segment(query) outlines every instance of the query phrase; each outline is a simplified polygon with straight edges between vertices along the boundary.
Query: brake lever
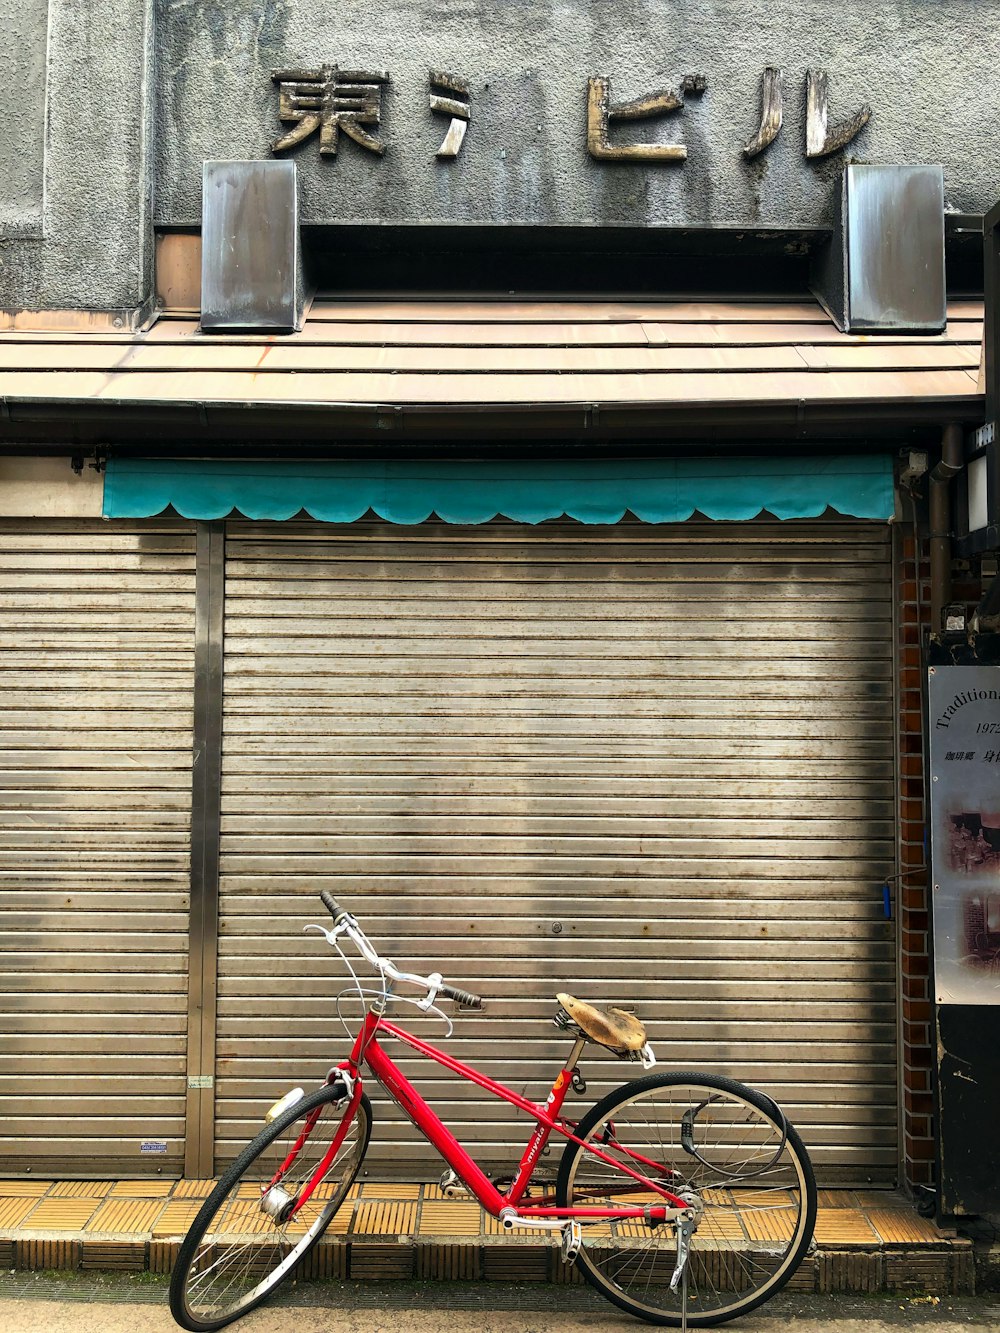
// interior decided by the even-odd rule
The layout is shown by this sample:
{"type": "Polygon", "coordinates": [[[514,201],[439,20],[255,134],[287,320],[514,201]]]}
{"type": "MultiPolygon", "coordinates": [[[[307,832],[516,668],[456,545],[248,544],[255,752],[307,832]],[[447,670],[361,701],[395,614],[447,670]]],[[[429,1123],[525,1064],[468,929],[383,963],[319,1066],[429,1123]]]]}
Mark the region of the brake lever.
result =
{"type": "Polygon", "coordinates": [[[428,991],[424,999],[415,1002],[417,1008],[423,1012],[427,1012],[433,1008],[438,994],[444,983],[442,975],[438,973],[432,973],[426,978],[429,984],[428,991]]]}
{"type": "Polygon", "coordinates": [[[303,933],[314,931],[323,934],[329,944],[334,945],[336,939],[343,933],[345,928],[342,926],[336,926],[331,930],[319,924],[308,924],[303,927],[303,933]]]}

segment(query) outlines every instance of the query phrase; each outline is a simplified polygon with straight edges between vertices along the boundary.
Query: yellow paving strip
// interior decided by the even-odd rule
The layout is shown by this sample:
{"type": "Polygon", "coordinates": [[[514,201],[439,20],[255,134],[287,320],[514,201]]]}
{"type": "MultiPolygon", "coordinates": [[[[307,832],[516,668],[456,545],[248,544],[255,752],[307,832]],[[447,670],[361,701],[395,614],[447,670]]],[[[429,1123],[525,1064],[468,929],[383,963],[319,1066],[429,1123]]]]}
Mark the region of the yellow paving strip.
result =
{"type": "MultiPolygon", "coordinates": [[[[894,1191],[883,1191],[865,1190],[854,1192],[857,1200],[857,1205],[864,1210],[880,1210],[891,1209],[913,1211],[913,1202],[900,1192],[894,1191]]],[[[837,1193],[835,1190],[829,1193],[837,1193]]]]}
{"type": "Polygon", "coordinates": [[[175,1181],[152,1179],[140,1181],[120,1181],[115,1183],[111,1191],[112,1197],[148,1199],[169,1197],[173,1190],[175,1181]]]}
{"type": "Polygon", "coordinates": [[[218,1182],[215,1180],[199,1180],[189,1179],[176,1182],[171,1195],[173,1199],[196,1198],[206,1198],[218,1182]]]}
{"type": "Polygon", "coordinates": [[[741,1222],[741,1218],[745,1221],[748,1210],[730,1211],[715,1209],[707,1209],[699,1225],[699,1232],[711,1239],[718,1240],[743,1240],[745,1235],[741,1222]]]}
{"type": "Polygon", "coordinates": [[[101,1203],[101,1199],[96,1197],[91,1199],[47,1199],[40,1202],[22,1221],[21,1226],[28,1229],[65,1230],[73,1231],[82,1229],[101,1203]]]}
{"type": "MultiPolygon", "coordinates": [[[[319,1186],[312,1197],[319,1199],[331,1199],[340,1186],[332,1183],[319,1186]]],[[[347,1199],[358,1199],[361,1187],[354,1185],[348,1190],[347,1199]]],[[[393,1197],[390,1195],[386,1195],[382,1197],[393,1197]]]]}
{"type": "Polygon", "coordinates": [[[790,1240],[799,1221],[798,1209],[790,1208],[786,1210],[777,1208],[773,1210],[761,1209],[755,1210],[749,1208],[741,1213],[741,1220],[750,1238],[757,1241],[782,1240],[790,1240]]]}
{"type": "Polygon", "coordinates": [[[420,1184],[407,1184],[391,1183],[387,1184],[365,1183],[361,1188],[362,1197],[366,1200],[371,1199],[400,1200],[420,1200],[424,1187],[420,1184]]]}
{"type": "Polygon", "coordinates": [[[877,1232],[881,1240],[887,1244],[911,1244],[944,1240],[945,1236],[929,1221],[912,1212],[893,1209],[885,1210],[869,1210],[868,1219],[877,1232]]]}
{"type": "Polygon", "coordinates": [[[878,1244],[879,1238],[861,1211],[850,1209],[818,1208],[814,1235],[817,1244],[878,1244]]]}
{"type": "Polygon", "coordinates": [[[415,1231],[417,1206],[415,1202],[360,1202],[356,1208],[354,1230],[354,1235],[410,1235],[415,1231]]]}
{"type": "Polygon", "coordinates": [[[338,1210],[327,1229],[327,1235],[347,1235],[351,1228],[356,1205],[353,1200],[348,1199],[338,1210]]]}
{"type": "Polygon", "coordinates": [[[481,1231],[482,1211],[478,1203],[430,1200],[425,1200],[422,1205],[419,1231],[422,1236],[479,1236],[481,1231]]]}
{"type": "Polygon", "coordinates": [[[817,1191],[817,1200],[819,1208],[855,1208],[859,1206],[856,1195],[851,1190],[836,1190],[822,1189],[817,1191]]]}
{"type": "Polygon", "coordinates": [[[546,1237],[544,1232],[536,1231],[530,1228],[522,1227],[514,1227],[510,1232],[506,1232],[500,1219],[485,1213],[483,1218],[485,1234],[490,1235],[533,1235],[541,1241],[545,1241],[546,1237]]]}
{"type": "Polygon", "coordinates": [[[36,1205],[37,1200],[32,1198],[0,1198],[0,1230],[10,1230],[20,1226],[24,1218],[36,1205]]]}
{"type": "Polygon", "coordinates": [[[198,1199],[180,1199],[172,1198],[152,1225],[152,1235],[157,1238],[172,1236],[184,1236],[200,1209],[202,1201],[198,1199]]]}
{"type": "Polygon", "coordinates": [[[147,1200],[117,1199],[113,1197],[103,1203],[101,1207],[85,1228],[89,1231],[113,1232],[144,1235],[152,1229],[154,1221],[164,1209],[163,1200],[147,1200]]]}
{"type": "Polygon", "coordinates": [[[102,1198],[110,1192],[115,1182],[111,1181],[62,1181],[54,1184],[48,1198],[102,1198]]]}
{"type": "Polygon", "coordinates": [[[26,1197],[39,1198],[45,1195],[51,1187],[52,1182],[40,1180],[9,1180],[0,1182],[0,1197],[26,1197]]]}
{"type": "MultiPolygon", "coordinates": [[[[112,1235],[125,1241],[151,1235],[160,1238],[183,1236],[217,1181],[213,1180],[153,1180],[98,1181],[0,1180],[0,1233],[54,1231],[112,1235]]],[[[548,1244],[552,1237],[522,1226],[506,1233],[499,1219],[488,1216],[471,1198],[448,1199],[437,1184],[365,1182],[354,1186],[328,1228],[331,1238],[409,1236],[464,1239],[513,1235],[548,1244]]],[[[824,1189],[819,1192],[815,1239],[819,1246],[854,1247],[939,1245],[955,1237],[917,1215],[910,1201],[898,1191],[824,1189]]],[[[734,1240],[744,1234],[761,1241],[787,1239],[795,1225],[796,1211],[760,1207],[759,1191],[726,1191],[717,1209],[709,1209],[702,1227],[716,1241],[734,1240]]],[[[246,1201],[248,1229],[257,1228],[259,1188],[250,1184],[240,1188],[239,1197],[246,1201]]],[[[335,1186],[320,1186],[316,1198],[330,1197],[335,1186]]],[[[610,1226],[593,1227],[591,1235],[611,1233],[610,1226]]]]}

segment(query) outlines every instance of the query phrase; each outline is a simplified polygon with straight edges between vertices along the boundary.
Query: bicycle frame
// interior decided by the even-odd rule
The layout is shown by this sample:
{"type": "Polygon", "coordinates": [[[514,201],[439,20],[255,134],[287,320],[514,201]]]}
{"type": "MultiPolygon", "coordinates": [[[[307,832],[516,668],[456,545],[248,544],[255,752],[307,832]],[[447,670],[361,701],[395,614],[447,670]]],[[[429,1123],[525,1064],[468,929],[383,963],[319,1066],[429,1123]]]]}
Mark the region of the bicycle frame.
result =
{"type": "MultiPolygon", "coordinates": [[[[397,1026],[373,1008],[368,1011],[349,1058],[330,1071],[329,1082],[335,1082],[339,1073],[346,1072],[353,1079],[351,1102],[329,1149],[296,1202],[293,1213],[301,1208],[321,1182],[347,1132],[361,1095],[360,1068],[366,1064],[377,1080],[491,1215],[504,1218],[505,1225],[515,1226],[518,1219],[558,1222],[642,1219],[653,1226],[676,1219],[690,1205],[643,1172],[653,1170],[658,1177],[674,1174],[669,1166],[618,1145],[619,1157],[613,1157],[600,1146],[582,1141],[575,1133],[576,1124],[559,1115],[583,1044],[579,1040],[569,1060],[557,1076],[544,1104],[539,1105],[397,1026]],[[457,1075],[517,1107],[538,1122],[521,1157],[516,1175],[507,1193],[501,1193],[392,1060],[378,1040],[380,1033],[396,1038],[457,1075]],[[552,1207],[546,1203],[520,1206],[539,1158],[553,1132],[583,1147],[589,1153],[622,1173],[623,1183],[631,1177],[633,1189],[662,1198],[662,1203],[616,1207],[552,1207]]],[[[279,1181],[316,1120],[309,1123],[274,1179],[279,1181]]]]}

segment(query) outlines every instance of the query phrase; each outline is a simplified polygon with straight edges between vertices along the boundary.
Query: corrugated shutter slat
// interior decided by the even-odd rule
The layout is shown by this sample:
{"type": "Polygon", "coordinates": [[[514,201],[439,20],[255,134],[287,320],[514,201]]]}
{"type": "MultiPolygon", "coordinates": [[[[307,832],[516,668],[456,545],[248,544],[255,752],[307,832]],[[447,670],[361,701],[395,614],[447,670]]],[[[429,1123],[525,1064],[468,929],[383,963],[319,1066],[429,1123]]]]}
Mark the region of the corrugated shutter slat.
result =
{"type": "Polygon", "coordinates": [[[0,714],[0,864],[5,906],[0,977],[0,1015],[5,1037],[0,1058],[0,1171],[63,1175],[180,1173],[183,1165],[194,635],[194,536],[187,524],[0,522],[0,681],[5,705],[0,714]],[[141,1141],[165,1141],[167,1153],[142,1154],[141,1141]]]}
{"type": "MultiPolygon", "coordinates": [[[[891,585],[887,529],[870,523],[786,523],[515,527],[232,525],[228,536],[218,1061],[218,1153],[225,1159],[255,1130],[260,1112],[291,1083],[320,1077],[345,1048],[333,997],[345,984],[335,960],[300,931],[323,914],[314,896],[325,886],[348,904],[390,956],[490,997],[486,1015],[460,1015],[449,1050],[540,1096],[567,1047],[551,1023],[556,989],[633,1007],[644,1019],[661,1063],[730,1073],[771,1090],[801,1125],[825,1181],[891,1178],[896,1165],[895,972],[892,927],[882,919],[879,884],[894,860],[891,585]]],[[[531,1130],[522,1117],[401,1050],[397,1056],[460,1138],[488,1160],[508,1162],[531,1130]]],[[[380,1097],[370,1163],[375,1170],[434,1174],[440,1167],[380,1097]]],[[[589,1101],[636,1071],[591,1048],[585,1062],[589,1101]]],[[[441,1027],[401,1009],[401,1021],[435,1041],[441,1027]]]]}

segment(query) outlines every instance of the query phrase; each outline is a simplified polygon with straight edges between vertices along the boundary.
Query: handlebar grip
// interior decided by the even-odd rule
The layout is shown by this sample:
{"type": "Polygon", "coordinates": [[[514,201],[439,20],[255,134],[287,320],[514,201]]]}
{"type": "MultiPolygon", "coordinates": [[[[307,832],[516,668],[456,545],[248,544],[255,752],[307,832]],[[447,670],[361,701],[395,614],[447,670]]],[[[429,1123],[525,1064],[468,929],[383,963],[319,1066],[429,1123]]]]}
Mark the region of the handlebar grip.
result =
{"type": "Polygon", "coordinates": [[[447,996],[466,1008],[484,1009],[484,1002],[482,997],[445,984],[441,989],[442,994],[447,996]]]}
{"type": "Polygon", "coordinates": [[[329,891],[324,889],[319,894],[321,901],[331,914],[335,922],[345,911],[329,891]]]}

